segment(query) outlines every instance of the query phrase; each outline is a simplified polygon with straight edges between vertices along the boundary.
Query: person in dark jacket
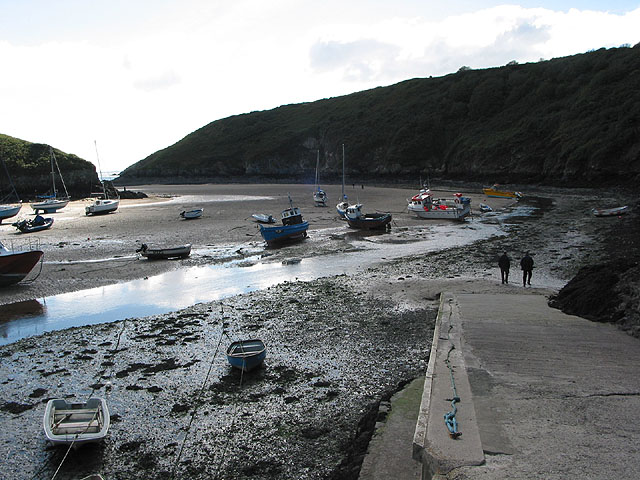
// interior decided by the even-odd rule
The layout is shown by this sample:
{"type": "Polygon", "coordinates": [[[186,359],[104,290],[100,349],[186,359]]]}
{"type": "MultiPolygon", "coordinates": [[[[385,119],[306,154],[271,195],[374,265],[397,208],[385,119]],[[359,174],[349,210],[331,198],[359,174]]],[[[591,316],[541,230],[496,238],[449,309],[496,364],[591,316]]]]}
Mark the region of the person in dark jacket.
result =
{"type": "Polygon", "coordinates": [[[508,280],[510,265],[510,260],[506,252],[499,258],[498,264],[501,274],[502,284],[508,284],[508,280]]]}
{"type": "Polygon", "coordinates": [[[530,256],[528,251],[525,255],[521,260],[520,264],[523,272],[523,286],[531,285],[530,281],[531,279],[534,262],[530,256]]]}

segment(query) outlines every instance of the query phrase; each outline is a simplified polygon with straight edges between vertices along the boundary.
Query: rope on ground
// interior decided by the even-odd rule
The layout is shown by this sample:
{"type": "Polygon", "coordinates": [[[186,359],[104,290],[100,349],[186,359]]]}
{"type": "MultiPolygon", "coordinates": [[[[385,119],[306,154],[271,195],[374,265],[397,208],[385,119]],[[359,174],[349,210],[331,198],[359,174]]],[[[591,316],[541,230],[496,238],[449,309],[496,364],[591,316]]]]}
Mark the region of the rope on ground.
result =
{"type": "Polygon", "coordinates": [[[175,478],[175,472],[182,455],[186,441],[197,412],[197,409],[200,403],[201,397],[207,383],[215,362],[224,333],[224,326],[222,322],[222,330],[214,354],[211,358],[211,361],[205,378],[196,398],[196,404],[193,410],[187,427],[183,439],[178,455],[174,464],[169,478],[171,479],[175,478]]]}
{"type": "MultiPolygon", "coordinates": [[[[449,432],[451,438],[456,439],[462,435],[458,428],[456,416],[457,410],[456,404],[461,401],[459,396],[457,394],[454,376],[453,373],[453,368],[450,361],[450,354],[456,348],[450,341],[450,345],[445,362],[449,370],[451,384],[454,398],[446,399],[451,401],[452,410],[448,412],[444,415],[444,420],[449,432]]],[[[447,340],[450,340],[450,332],[454,326],[451,323],[452,312],[451,305],[452,300],[450,298],[449,303],[449,327],[447,333],[447,340]]]]}
{"type": "MultiPolygon", "coordinates": [[[[231,437],[231,435],[227,435],[226,438],[220,459],[213,477],[213,480],[217,480],[220,469],[222,467],[231,437]]],[[[239,402],[235,402],[231,425],[228,430],[233,431],[238,414],[239,406],[239,402]]],[[[244,368],[242,368],[241,371],[239,386],[239,391],[241,391],[243,382],[244,372],[244,368]]]]}
{"type": "MultiPolygon", "coordinates": [[[[65,452],[65,454],[57,467],[51,479],[54,480],[61,468],[74,445],[78,436],[86,432],[90,426],[92,421],[96,418],[98,414],[98,410],[97,409],[92,419],[88,423],[85,431],[77,433],[65,452]]],[[[114,355],[118,350],[121,338],[126,325],[126,318],[122,323],[122,327],[118,333],[117,338],[116,345],[114,349],[112,349],[114,355]]],[[[87,399],[87,400],[91,399],[95,391],[98,387],[95,382],[87,399]]],[[[32,478],[33,479],[37,477],[46,467],[46,465],[38,471],[32,478]]],[[[98,373],[97,380],[103,373],[98,373]]],[[[108,375],[109,378],[112,375],[108,375]]],[[[108,398],[108,391],[107,396],[108,398]]]]}
{"type": "Polygon", "coordinates": [[[22,281],[21,284],[26,285],[30,284],[36,281],[38,277],[39,277],[42,271],[43,267],[44,256],[43,255],[40,259],[40,267],[38,272],[34,278],[33,279],[25,280],[22,281]]]}

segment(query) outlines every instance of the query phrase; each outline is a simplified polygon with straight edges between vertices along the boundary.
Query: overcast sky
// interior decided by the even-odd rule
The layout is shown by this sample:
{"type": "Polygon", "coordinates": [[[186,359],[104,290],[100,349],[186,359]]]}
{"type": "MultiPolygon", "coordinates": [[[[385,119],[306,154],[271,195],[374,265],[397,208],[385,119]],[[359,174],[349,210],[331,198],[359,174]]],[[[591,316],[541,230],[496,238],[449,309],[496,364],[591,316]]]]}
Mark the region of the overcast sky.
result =
{"type": "Polygon", "coordinates": [[[121,170],[160,149],[170,146],[191,132],[215,120],[237,114],[347,94],[416,77],[442,76],[466,66],[476,69],[499,66],[513,60],[525,63],[640,42],[640,0],[522,1],[509,4],[488,0],[468,1],[392,0],[0,0],[0,133],[53,146],[96,163],[96,140],[102,171],[121,170]]]}

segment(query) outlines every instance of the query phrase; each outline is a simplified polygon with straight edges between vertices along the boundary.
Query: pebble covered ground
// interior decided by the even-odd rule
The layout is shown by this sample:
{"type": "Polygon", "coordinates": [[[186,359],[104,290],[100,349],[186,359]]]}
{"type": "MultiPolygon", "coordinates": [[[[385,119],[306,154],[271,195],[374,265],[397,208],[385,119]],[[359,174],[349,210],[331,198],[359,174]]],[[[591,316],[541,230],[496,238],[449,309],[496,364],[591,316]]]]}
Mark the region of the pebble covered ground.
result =
{"type": "Polygon", "coordinates": [[[588,211],[599,204],[591,193],[543,190],[521,202],[531,207],[531,215],[511,218],[502,224],[506,234],[460,247],[384,262],[359,274],[331,276],[307,282],[289,282],[252,293],[195,305],[177,312],[45,334],[0,347],[0,479],[78,479],[96,472],[108,479],[148,478],[239,479],[356,479],[374,425],[385,413],[377,407],[406,383],[425,373],[439,296],[441,291],[537,293],[552,296],[558,291],[548,285],[563,285],[585,266],[607,260],[607,243],[613,232],[623,230],[635,217],[596,219],[588,211]],[[86,399],[93,395],[108,398],[112,423],[108,438],[100,444],[69,451],[48,446],[42,431],[42,415],[48,398],[86,399]],[[249,337],[261,337],[269,348],[264,367],[245,375],[229,368],[223,352],[231,340],[249,337]],[[519,285],[519,257],[529,249],[536,262],[531,290],[519,285]],[[512,283],[501,286],[496,261],[504,250],[512,256],[512,283]]]}

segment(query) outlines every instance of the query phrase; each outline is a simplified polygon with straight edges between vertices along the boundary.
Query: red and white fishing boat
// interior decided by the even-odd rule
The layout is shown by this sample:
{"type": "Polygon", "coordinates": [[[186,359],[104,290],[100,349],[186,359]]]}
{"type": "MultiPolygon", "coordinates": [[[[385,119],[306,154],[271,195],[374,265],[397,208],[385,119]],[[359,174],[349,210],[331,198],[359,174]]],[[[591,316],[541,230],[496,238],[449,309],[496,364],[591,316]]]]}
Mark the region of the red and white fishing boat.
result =
{"type": "Polygon", "coordinates": [[[408,201],[408,211],[415,213],[418,217],[428,219],[439,219],[462,220],[471,213],[471,200],[460,193],[456,193],[452,199],[437,199],[433,197],[429,189],[423,189],[408,201]]]}
{"type": "Polygon", "coordinates": [[[14,252],[8,249],[0,242],[0,287],[12,285],[17,283],[24,279],[41,259],[44,253],[40,250],[31,250],[14,252]]]}

